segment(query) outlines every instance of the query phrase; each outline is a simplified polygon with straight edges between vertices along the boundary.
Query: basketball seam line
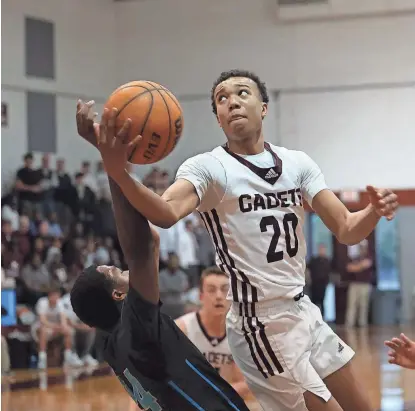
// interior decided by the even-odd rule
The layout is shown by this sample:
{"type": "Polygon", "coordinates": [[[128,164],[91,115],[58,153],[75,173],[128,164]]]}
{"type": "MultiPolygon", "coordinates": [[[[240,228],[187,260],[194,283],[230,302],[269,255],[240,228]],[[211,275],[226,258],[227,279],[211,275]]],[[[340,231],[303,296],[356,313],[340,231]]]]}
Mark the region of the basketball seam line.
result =
{"type": "MultiPolygon", "coordinates": [[[[172,120],[169,108],[167,103],[166,100],[158,88],[157,90],[163,101],[166,107],[167,112],[169,121],[169,138],[168,136],[167,142],[163,151],[158,161],[164,158],[164,155],[168,148],[169,147],[171,138],[172,130],[171,122],[172,120]]],[[[151,85],[151,83],[147,82],[145,83],[147,83],[151,85]]]]}
{"type": "MultiPolygon", "coordinates": [[[[148,112],[143,123],[140,133],[141,137],[144,132],[144,130],[150,116],[154,103],[154,98],[152,94],[152,91],[156,89],[154,87],[153,90],[148,90],[147,88],[147,92],[150,93],[151,99],[148,112]]],[[[138,145],[136,145],[133,149],[128,159],[128,160],[130,163],[138,147],[138,145]]],[[[142,87],[146,88],[143,86],[142,86],[142,87]]]]}

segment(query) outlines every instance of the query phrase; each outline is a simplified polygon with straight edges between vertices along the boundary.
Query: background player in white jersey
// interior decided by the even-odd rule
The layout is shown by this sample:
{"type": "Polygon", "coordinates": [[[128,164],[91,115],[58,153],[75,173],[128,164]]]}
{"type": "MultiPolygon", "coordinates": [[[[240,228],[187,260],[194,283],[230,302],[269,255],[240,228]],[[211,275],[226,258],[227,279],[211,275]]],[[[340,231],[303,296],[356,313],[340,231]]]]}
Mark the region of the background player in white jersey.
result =
{"type": "Polygon", "coordinates": [[[382,216],[392,220],[398,204],[396,195],[389,190],[367,186],[370,203],[363,211],[350,212],[328,187],[318,166],[304,153],[265,143],[262,124],[267,112],[269,99],[265,85],[255,74],[247,71],[233,70],[222,74],[214,84],[211,95],[213,111],[227,138],[226,145],[187,160],[178,170],[175,183],[160,197],[132,178],[127,171],[112,170],[113,177],[132,205],[152,223],[163,228],[169,227],[196,209],[202,214],[216,249],[218,266],[230,275],[230,298],[233,302],[227,318],[227,334],[234,359],[242,371],[251,390],[265,410],[328,410],[365,411],[371,409],[363,388],[358,382],[350,364],[354,352],[323,322],[320,311],[303,294],[306,248],[302,227],[304,219],[303,199],[307,201],[341,243],[356,244],[368,236],[382,216]]]}
{"type": "Polygon", "coordinates": [[[186,314],[176,319],[176,323],[192,342],[205,356],[211,364],[227,382],[231,384],[241,397],[246,398],[250,392],[241,372],[236,365],[233,359],[226,334],[226,315],[231,304],[226,299],[229,288],[228,276],[223,271],[216,267],[208,267],[202,273],[200,279],[200,298],[201,308],[197,311],[186,314]]]}

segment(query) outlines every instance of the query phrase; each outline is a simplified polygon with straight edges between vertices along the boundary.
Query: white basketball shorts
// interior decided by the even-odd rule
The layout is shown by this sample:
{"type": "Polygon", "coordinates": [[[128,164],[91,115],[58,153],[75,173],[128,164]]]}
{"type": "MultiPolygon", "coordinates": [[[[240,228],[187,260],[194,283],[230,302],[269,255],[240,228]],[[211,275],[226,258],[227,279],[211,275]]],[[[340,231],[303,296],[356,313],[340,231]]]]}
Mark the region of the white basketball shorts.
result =
{"type": "Polygon", "coordinates": [[[235,362],[241,369],[252,392],[265,411],[302,411],[307,410],[303,396],[304,391],[310,391],[327,402],[332,395],[322,380],[342,367],[351,360],[355,353],[350,347],[341,340],[323,320],[319,308],[313,304],[306,295],[297,300],[275,300],[252,304],[244,304],[245,310],[241,309],[241,303],[233,303],[227,315],[227,335],[235,362]],[[243,312],[250,312],[249,316],[240,315],[243,312]]]}

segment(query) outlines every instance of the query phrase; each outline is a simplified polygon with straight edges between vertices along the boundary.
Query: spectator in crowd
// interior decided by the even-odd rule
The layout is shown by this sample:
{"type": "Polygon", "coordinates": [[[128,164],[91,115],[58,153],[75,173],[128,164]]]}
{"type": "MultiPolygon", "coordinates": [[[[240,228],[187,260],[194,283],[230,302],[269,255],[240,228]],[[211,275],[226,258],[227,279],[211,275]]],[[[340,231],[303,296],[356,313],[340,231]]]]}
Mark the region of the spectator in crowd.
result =
{"type": "Polygon", "coordinates": [[[159,272],[159,281],[160,297],[163,302],[162,310],[173,318],[176,318],[180,316],[184,313],[184,297],[189,288],[189,281],[185,272],[180,269],[179,258],[175,253],[169,253],[168,258],[167,267],[159,272]]]}
{"type": "Polygon", "coordinates": [[[19,221],[19,230],[13,234],[13,240],[16,246],[18,251],[21,255],[23,260],[26,261],[28,260],[32,245],[32,237],[30,233],[30,221],[28,217],[24,215],[21,215],[19,221]]]}
{"type": "Polygon", "coordinates": [[[25,285],[26,291],[24,301],[26,303],[30,306],[34,306],[39,298],[43,296],[51,286],[51,278],[49,272],[44,264],[43,264],[41,255],[37,253],[34,253],[31,259],[28,263],[23,266],[21,274],[21,279],[25,285]]]}
{"type": "Polygon", "coordinates": [[[197,245],[197,252],[196,256],[199,263],[199,273],[202,273],[202,271],[211,266],[215,265],[215,250],[212,243],[211,239],[201,218],[199,214],[197,214],[193,231],[196,239],[197,245]]]}
{"type": "Polygon", "coordinates": [[[1,372],[2,376],[8,374],[10,370],[10,360],[8,346],[6,338],[2,335],[1,338],[1,372]]]}
{"type": "Polygon", "coordinates": [[[324,302],[326,290],[329,283],[331,270],[331,262],[327,256],[327,247],[323,244],[318,245],[318,254],[312,257],[308,262],[307,267],[309,271],[311,283],[311,299],[313,303],[317,305],[320,309],[324,319],[324,302]]]}
{"type": "Polygon", "coordinates": [[[61,227],[58,221],[58,216],[56,212],[52,212],[50,215],[49,220],[49,236],[56,238],[62,238],[63,236],[63,232],[61,227]]]}
{"type": "Polygon", "coordinates": [[[64,356],[64,365],[77,366],[82,366],[83,364],[76,355],[72,352],[72,338],[73,330],[69,327],[62,302],[60,300],[61,294],[58,289],[51,289],[46,297],[41,297],[37,302],[35,309],[38,319],[32,326],[32,335],[35,341],[37,341],[39,346],[38,368],[43,369],[47,368],[47,343],[53,339],[60,337],[64,337],[64,345],[65,349],[64,356]]]}
{"type": "Polygon", "coordinates": [[[2,220],[1,238],[2,246],[4,243],[4,245],[8,250],[12,250],[13,246],[12,237],[13,232],[11,222],[7,220],[2,220]]]}
{"type": "Polygon", "coordinates": [[[96,208],[96,197],[93,190],[89,186],[85,184],[84,179],[84,175],[81,173],[77,173],[75,177],[76,201],[76,215],[77,219],[83,223],[86,234],[92,231],[94,219],[94,212],[96,208]]]}
{"type": "Polygon", "coordinates": [[[347,270],[350,280],[348,291],[346,318],[346,323],[347,327],[354,327],[356,324],[356,318],[357,316],[359,327],[366,327],[368,323],[368,316],[372,283],[374,272],[373,261],[368,252],[368,243],[366,239],[363,242],[359,244],[359,254],[357,258],[351,260],[347,265],[347,270]]]}
{"type": "Polygon", "coordinates": [[[2,220],[8,221],[11,223],[11,227],[13,232],[18,230],[19,228],[19,214],[17,210],[17,197],[14,195],[8,196],[8,198],[4,203],[3,201],[2,214],[2,220]]]}
{"type": "MultiPolygon", "coordinates": [[[[199,269],[199,262],[197,258],[197,247],[198,249],[197,241],[195,235],[193,231],[193,223],[191,219],[186,219],[184,222],[184,227],[180,231],[179,236],[179,240],[177,244],[177,252],[179,259],[181,267],[185,270],[188,276],[192,287],[199,283],[199,278],[200,274],[199,269]]],[[[183,223],[179,222],[178,224],[182,225],[183,223]]]]}
{"type": "Polygon", "coordinates": [[[42,176],[38,170],[33,169],[33,155],[29,153],[24,156],[24,166],[17,171],[16,176],[15,188],[19,198],[19,207],[21,211],[26,208],[29,210],[40,207],[40,203],[42,199],[42,191],[41,184],[42,176]]]}
{"type": "Polygon", "coordinates": [[[38,170],[41,177],[40,186],[41,184],[42,192],[43,213],[48,214],[55,210],[54,191],[52,179],[53,173],[50,167],[50,153],[45,153],[42,157],[41,166],[38,170]]]}
{"type": "Polygon", "coordinates": [[[83,161],[81,167],[80,173],[77,174],[83,174],[83,182],[85,186],[86,187],[88,187],[94,194],[96,198],[98,191],[98,186],[96,176],[91,171],[91,165],[89,161],[83,161]]]}

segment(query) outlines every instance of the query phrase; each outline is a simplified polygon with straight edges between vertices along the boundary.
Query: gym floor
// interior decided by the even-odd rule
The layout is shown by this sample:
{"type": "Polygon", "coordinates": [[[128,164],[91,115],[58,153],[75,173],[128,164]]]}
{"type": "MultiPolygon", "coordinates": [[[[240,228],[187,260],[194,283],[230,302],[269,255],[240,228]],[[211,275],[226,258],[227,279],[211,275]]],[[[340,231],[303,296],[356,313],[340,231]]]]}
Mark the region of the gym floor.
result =
{"type": "MultiPolygon", "coordinates": [[[[97,369],[79,369],[65,370],[57,368],[42,372],[35,370],[20,370],[7,377],[2,377],[2,411],[104,411],[133,411],[130,407],[129,397],[107,366],[102,366],[97,369]]],[[[408,336],[415,337],[415,328],[378,327],[365,330],[351,330],[339,329],[335,330],[358,352],[355,360],[360,374],[360,379],[365,385],[375,409],[386,411],[415,410],[415,370],[405,370],[387,363],[387,350],[383,344],[384,340],[397,335],[402,331],[406,332],[408,336]]]]}

